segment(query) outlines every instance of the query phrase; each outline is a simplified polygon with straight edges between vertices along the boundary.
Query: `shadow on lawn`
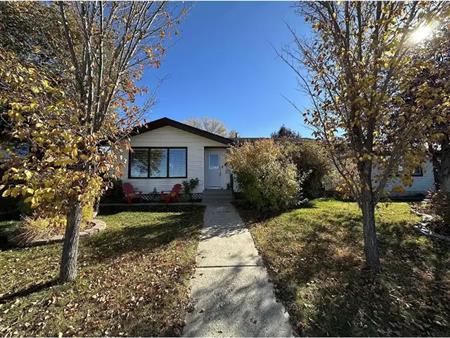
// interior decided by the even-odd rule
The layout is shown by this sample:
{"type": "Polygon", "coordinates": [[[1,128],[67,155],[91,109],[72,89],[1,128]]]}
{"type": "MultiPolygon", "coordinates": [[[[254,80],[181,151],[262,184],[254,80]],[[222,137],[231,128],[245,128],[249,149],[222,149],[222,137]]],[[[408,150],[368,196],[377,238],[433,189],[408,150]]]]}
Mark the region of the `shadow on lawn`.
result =
{"type": "MultiPolygon", "coordinates": [[[[79,265],[83,262],[90,264],[102,262],[109,259],[113,259],[129,252],[137,252],[146,250],[152,251],[177,239],[187,239],[197,235],[199,231],[201,223],[201,218],[198,213],[192,211],[192,214],[181,213],[168,215],[163,218],[156,221],[151,219],[146,223],[121,227],[116,229],[108,229],[99,233],[92,237],[86,237],[81,239],[80,243],[82,256],[79,257],[79,265]]],[[[10,302],[17,298],[25,297],[29,295],[43,291],[50,287],[58,284],[58,279],[53,279],[47,281],[31,285],[10,294],[6,294],[0,298],[0,303],[10,302]]],[[[136,220],[130,219],[130,225],[136,220]]],[[[16,248],[16,250],[23,250],[23,248],[16,248]]]]}
{"type": "Polygon", "coordinates": [[[399,336],[448,335],[448,313],[450,313],[450,245],[436,241],[418,240],[419,236],[412,227],[404,223],[389,224],[378,222],[378,234],[383,270],[379,276],[374,277],[367,271],[363,269],[363,254],[361,220],[360,215],[342,214],[334,215],[333,224],[341,224],[341,229],[320,225],[300,239],[302,249],[285,265],[294,267],[271,273],[278,287],[278,295],[286,303],[291,315],[299,321],[297,329],[301,335],[316,336],[399,336]]]}
{"type": "Polygon", "coordinates": [[[191,204],[193,205],[184,205],[162,204],[155,205],[149,204],[134,204],[112,205],[103,205],[101,204],[99,208],[99,215],[103,216],[112,215],[124,212],[154,212],[158,213],[175,212],[191,212],[202,211],[205,207],[201,205],[191,204]]]}
{"type": "Polygon", "coordinates": [[[128,252],[137,252],[145,250],[151,251],[159,247],[167,244],[174,240],[179,239],[189,238],[198,234],[201,223],[201,218],[195,212],[188,216],[184,213],[167,215],[163,220],[159,221],[155,224],[154,221],[137,225],[125,226],[121,228],[108,230],[93,237],[87,238],[83,244],[84,249],[90,260],[97,261],[102,261],[106,259],[112,259],[128,252]]]}
{"type": "Polygon", "coordinates": [[[39,292],[47,289],[58,284],[58,279],[52,279],[45,282],[43,282],[36,284],[31,285],[28,287],[12,293],[4,295],[5,296],[0,297],[0,304],[2,304],[8,302],[17,298],[25,297],[32,294],[33,293],[39,292]]]}

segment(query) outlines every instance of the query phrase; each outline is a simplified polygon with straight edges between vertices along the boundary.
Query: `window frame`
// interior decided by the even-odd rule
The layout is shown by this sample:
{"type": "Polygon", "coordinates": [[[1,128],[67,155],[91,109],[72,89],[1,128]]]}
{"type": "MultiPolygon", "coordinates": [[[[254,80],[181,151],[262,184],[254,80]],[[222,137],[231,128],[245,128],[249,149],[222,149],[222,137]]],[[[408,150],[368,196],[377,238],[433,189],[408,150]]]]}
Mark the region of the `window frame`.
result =
{"type": "Polygon", "coordinates": [[[188,147],[177,146],[163,147],[154,147],[134,146],[129,150],[128,161],[128,179],[167,179],[188,178],[188,147]],[[136,177],[131,175],[131,165],[132,161],[131,160],[132,154],[134,149],[143,149],[147,150],[148,162],[148,168],[147,177],[136,177]],[[166,176],[156,176],[154,177],[150,176],[151,149],[167,149],[166,166],[166,176]],[[169,176],[170,149],[180,149],[185,150],[185,176],[169,176]]]}

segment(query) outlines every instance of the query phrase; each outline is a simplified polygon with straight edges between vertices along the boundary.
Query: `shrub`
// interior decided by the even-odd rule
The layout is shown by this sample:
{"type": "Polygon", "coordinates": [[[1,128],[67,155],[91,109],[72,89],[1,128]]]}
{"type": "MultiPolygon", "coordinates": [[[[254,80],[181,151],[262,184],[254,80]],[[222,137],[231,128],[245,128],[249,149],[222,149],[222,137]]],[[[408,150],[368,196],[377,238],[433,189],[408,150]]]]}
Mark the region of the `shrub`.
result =
{"type": "MultiPolygon", "coordinates": [[[[46,239],[56,235],[63,235],[66,227],[67,220],[66,216],[61,209],[55,207],[53,212],[49,213],[48,208],[37,208],[33,210],[31,209],[30,213],[26,214],[22,214],[22,218],[17,229],[14,234],[12,241],[20,245],[25,245],[37,239],[46,239]]],[[[82,206],[82,217],[81,230],[82,230],[88,227],[89,223],[94,217],[94,202],[90,201],[82,206]]]]}
{"type": "Polygon", "coordinates": [[[89,205],[84,205],[82,208],[82,220],[85,221],[89,221],[93,219],[94,217],[94,208],[92,204],[87,204],[89,205]]]}
{"type": "Polygon", "coordinates": [[[123,202],[124,198],[122,186],[122,181],[120,180],[112,180],[109,185],[109,187],[106,191],[101,198],[101,202],[107,203],[110,202],[123,202]]]}
{"type": "Polygon", "coordinates": [[[330,171],[331,166],[321,145],[315,141],[283,138],[279,141],[287,157],[296,165],[298,173],[305,176],[305,177],[302,187],[304,195],[309,198],[316,198],[323,195],[325,190],[324,185],[324,178],[330,171]]]}
{"type": "Polygon", "coordinates": [[[189,180],[184,180],[182,183],[184,191],[184,192],[186,195],[190,195],[194,189],[198,186],[199,182],[199,179],[197,178],[192,178],[189,180]]]}
{"type": "MultiPolygon", "coordinates": [[[[32,215],[23,217],[12,239],[16,243],[20,245],[24,245],[38,239],[45,239],[57,235],[64,235],[67,220],[64,215],[57,215],[50,217],[46,217],[36,212],[32,215]]],[[[85,205],[82,209],[82,221],[80,229],[81,231],[88,227],[89,223],[93,218],[93,209],[92,205],[85,205]]]]}
{"type": "Polygon", "coordinates": [[[32,215],[32,210],[29,202],[25,202],[24,198],[19,196],[15,197],[2,197],[1,195],[3,191],[0,190],[0,215],[9,215],[13,214],[24,215],[32,215]]]}
{"type": "Polygon", "coordinates": [[[431,207],[434,213],[442,218],[445,223],[449,226],[450,226],[450,193],[440,190],[432,195],[431,200],[431,207]]]}
{"type": "Polygon", "coordinates": [[[25,245],[35,240],[40,239],[49,238],[53,236],[62,234],[66,225],[66,218],[61,216],[49,217],[45,217],[39,216],[35,214],[31,216],[25,216],[22,220],[17,230],[14,235],[13,240],[16,243],[20,245],[25,245]]]}
{"type": "Polygon", "coordinates": [[[281,147],[272,140],[260,140],[252,143],[248,142],[239,147],[233,147],[227,157],[227,162],[235,174],[237,182],[245,200],[255,208],[260,211],[265,211],[270,212],[283,210],[298,203],[300,199],[301,185],[301,181],[303,177],[298,175],[296,167],[286,156],[281,147]]]}

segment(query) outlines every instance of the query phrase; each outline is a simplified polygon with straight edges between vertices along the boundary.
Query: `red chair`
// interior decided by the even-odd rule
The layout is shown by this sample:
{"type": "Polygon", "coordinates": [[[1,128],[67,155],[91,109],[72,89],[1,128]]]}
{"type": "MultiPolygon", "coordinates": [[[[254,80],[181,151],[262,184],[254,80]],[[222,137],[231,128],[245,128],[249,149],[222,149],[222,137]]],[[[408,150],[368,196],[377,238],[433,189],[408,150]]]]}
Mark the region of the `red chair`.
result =
{"type": "Polygon", "coordinates": [[[161,192],[161,197],[164,202],[167,203],[173,202],[179,199],[181,190],[182,190],[182,185],[180,184],[175,184],[170,192],[161,192]]]}
{"type": "Polygon", "coordinates": [[[143,197],[141,192],[135,191],[133,186],[129,183],[124,183],[122,186],[123,193],[126,201],[128,202],[126,203],[132,203],[134,199],[135,200],[143,200],[143,197]]]}

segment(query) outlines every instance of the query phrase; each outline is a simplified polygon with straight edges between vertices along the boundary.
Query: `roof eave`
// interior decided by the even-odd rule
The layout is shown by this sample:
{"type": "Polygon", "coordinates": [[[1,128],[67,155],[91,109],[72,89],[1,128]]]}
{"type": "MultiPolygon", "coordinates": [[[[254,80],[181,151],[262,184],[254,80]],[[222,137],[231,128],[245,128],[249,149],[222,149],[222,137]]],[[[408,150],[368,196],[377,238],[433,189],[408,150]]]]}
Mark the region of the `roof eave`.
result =
{"type": "Polygon", "coordinates": [[[165,117],[160,119],[152,121],[140,126],[134,128],[130,135],[131,136],[135,136],[146,132],[164,127],[169,126],[195,134],[199,136],[207,138],[223,144],[230,145],[233,143],[233,140],[210,132],[176,121],[165,117]]]}

